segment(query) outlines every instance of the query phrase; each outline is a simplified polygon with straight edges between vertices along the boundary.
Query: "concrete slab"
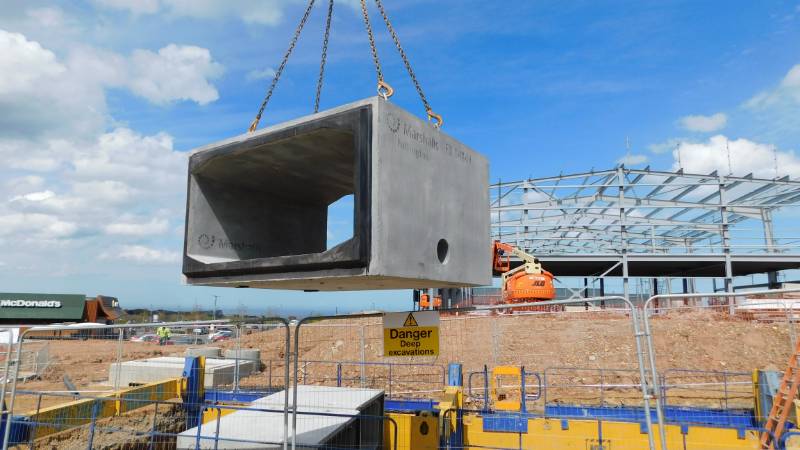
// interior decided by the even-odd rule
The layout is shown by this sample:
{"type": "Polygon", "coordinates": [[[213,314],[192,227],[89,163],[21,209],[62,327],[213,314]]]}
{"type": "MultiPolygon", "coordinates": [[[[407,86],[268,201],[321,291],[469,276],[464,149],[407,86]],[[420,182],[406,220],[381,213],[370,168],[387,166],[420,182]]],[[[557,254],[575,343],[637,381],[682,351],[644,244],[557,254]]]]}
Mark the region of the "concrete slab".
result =
{"type": "MultiPolygon", "coordinates": [[[[112,363],[109,370],[109,382],[113,384],[118,380],[120,386],[127,386],[131,384],[141,384],[159,381],[170,378],[180,377],[183,371],[185,358],[181,357],[158,357],[124,362],[120,364],[112,363]]],[[[205,388],[229,386],[234,385],[236,361],[232,360],[206,358],[205,388]]],[[[239,377],[246,376],[256,370],[253,361],[239,360],[239,377]]]]}
{"type": "MultiPolygon", "coordinates": [[[[323,446],[338,444],[338,448],[353,447],[357,443],[359,448],[378,448],[382,442],[383,423],[379,420],[360,419],[358,442],[347,442],[352,436],[345,433],[346,428],[357,420],[359,415],[377,418],[382,415],[383,391],[377,390],[313,386],[298,386],[297,449],[319,449],[323,446]],[[350,417],[327,416],[323,414],[345,415],[350,417]]],[[[257,448],[264,449],[283,448],[284,424],[283,412],[285,390],[254,401],[250,407],[269,411],[242,410],[224,416],[219,419],[203,424],[200,428],[199,449],[230,449],[257,448]],[[218,429],[219,437],[215,444],[218,429]]],[[[198,428],[192,428],[179,434],[176,443],[176,449],[196,449],[198,428]]],[[[290,401],[294,392],[290,389],[290,401]]],[[[291,428],[291,413],[288,421],[291,428]]]]}
{"type": "Polygon", "coordinates": [[[453,287],[485,285],[491,282],[488,188],[488,162],[484,157],[423,120],[378,97],[374,97],[196,149],[190,158],[183,272],[189,284],[218,286],[316,290],[389,289],[419,287],[453,287]],[[329,249],[327,245],[327,212],[330,204],[347,195],[353,195],[353,237],[329,249]]]}

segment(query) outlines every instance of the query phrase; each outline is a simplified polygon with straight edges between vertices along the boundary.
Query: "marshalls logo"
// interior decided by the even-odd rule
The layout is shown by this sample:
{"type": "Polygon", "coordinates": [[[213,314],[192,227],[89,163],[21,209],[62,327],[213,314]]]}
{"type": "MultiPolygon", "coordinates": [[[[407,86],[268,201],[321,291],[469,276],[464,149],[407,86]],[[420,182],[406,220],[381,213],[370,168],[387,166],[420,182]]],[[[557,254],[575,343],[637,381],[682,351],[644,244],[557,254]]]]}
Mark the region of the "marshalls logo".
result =
{"type": "Polygon", "coordinates": [[[22,307],[51,308],[60,308],[62,305],[60,301],[46,300],[0,300],[0,307],[22,307]]]}
{"type": "Polygon", "coordinates": [[[393,133],[397,133],[400,127],[400,119],[391,112],[387,114],[387,123],[388,127],[393,133]]]}

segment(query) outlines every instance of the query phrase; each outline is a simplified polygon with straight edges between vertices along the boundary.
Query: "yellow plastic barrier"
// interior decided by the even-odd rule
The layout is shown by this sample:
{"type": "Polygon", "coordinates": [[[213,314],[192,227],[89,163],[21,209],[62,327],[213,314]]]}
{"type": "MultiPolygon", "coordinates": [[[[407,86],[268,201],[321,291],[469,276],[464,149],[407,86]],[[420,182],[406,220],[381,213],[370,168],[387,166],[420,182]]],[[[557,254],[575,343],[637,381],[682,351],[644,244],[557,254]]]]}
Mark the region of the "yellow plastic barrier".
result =
{"type": "Polygon", "coordinates": [[[181,377],[121,390],[96,399],[83,399],[55,406],[45,408],[25,414],[34,425],[32,429],[33,439],[37,439],[52,434],[90,423],[93,417],[98,420],[119,415],[149,405],[153,402],[170,400],[180,397],[181,377]]]}

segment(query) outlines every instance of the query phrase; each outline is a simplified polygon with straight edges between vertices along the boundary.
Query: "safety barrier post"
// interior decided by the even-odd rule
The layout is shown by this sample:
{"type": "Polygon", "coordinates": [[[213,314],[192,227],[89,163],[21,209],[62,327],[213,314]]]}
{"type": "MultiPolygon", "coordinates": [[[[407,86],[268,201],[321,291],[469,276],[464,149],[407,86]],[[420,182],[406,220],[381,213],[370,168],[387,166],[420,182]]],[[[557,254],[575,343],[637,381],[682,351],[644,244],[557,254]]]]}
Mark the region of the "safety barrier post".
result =
{"type": "Polygon", "coordinates": [[[88,439],[87,450],[92,450],[96,424],[97,417],[98,411],[99,400],[95,399],[93,403],[92,410],[92,414],[90,424],[89,434],[88,439]]]}
{"type": "Polygon", "coordinates": [[[114,382],[114,390],[119,390],[119,379],[121,372],[121,366],[123,354],[124,336],[124,329],[120,328],[118,333],[117,352],[117,358],[116,362],[117,366],[116,374],[114,382]]]}
{"type": "MultiPolygon", "coordinates": [[[[8,450],[11,430],[13,419],[13,413],[16,394],[17,381],[21,359],[22,349],[22,344],[25,333],[30,330],[25,330],[27,331],[19,333],[16,353],[11,382],[11,398],[8,404],[6,415],[5,428],[3,432],[3,437],[2,442],[3,446],[3,450],[8,450]]],[[[4,388],[8,381],[9,373],[7,368],[6,375],[6,381],[4,384],[4,388]]],[[[12,341],[10,337],[8,341],[12,341]]]]}
{"type": "Polygon", "coordinates": [[[155,438],[157,431],[157,427],[158,407],[160,402],[155,402],[154,409],[153,418],[150,437],[149,446],[149,450],[154,450],[155,444],[155,438]]]}
{"type": "MultiPolygon", "coordinates": [[[[5,402],[7,390],[6,388],[9,382],[10,370],[10,365],[12,357],[13,339],[13,329],[9,328],[2,328],[0,331],[9,337],[6,343],[6,349],[2,383],[0,386],[0,418],[7,418],[6,422],[10,421],[11,415],[11,411],[6,409],[6,402],[5,402]]],[[[5,427],[3,432],[5,435],[5,427]]],[[[4,438],[2,442],[6,442],[4,438]]],[[[0,423],[3,423],[1,419],[0,423]]]]}
{"type": "Polygon", "coordinates": [[[388,368],[389,372],[388,377],[388,397],[391,398],[392,396],[392,370],[393,364],[389,362],[388,368]]]}
{"type": "MultiPolygon", "coordinates": [[[[283,388],[284,392],[283,423],[283,450],[288,450],[289,434],[289,406],[290,376],[290,365],[292,353],[291,342],[291,332],[288,320],[284,318],[275,316],[262,318],[262,323],[279,322],[284,327],[284,384],[283,388]]],[[[272,390],[272,361],[270,358],[269,365],[269,380],[270,393],[272,390]]],[[[296,409],[296,396],[295,401],[292,406],[293,414],[296,409]]],[[[295,368],[297,363],[297,358],[295,354],[295,368]]]]}
{"type": "Polygon", "coordinates": [[[203,413],[203,408],[198,408],[197,413],[197,417],[195,418],[197,425],[196,427],[197,429],[195,441],[195,448],[200,449],[201,434],[203,413]]]}
{"type": "Polygon", "coordinates": [[[219,433],[221,420],[221,408],[217,406],[217,420],[215,434],[214,446],[214,450],[218,450],[219,440],[219,433]]]}
{"type": "Polygon", "coordinates": [[[37,420],[32,423],[29,429],[29,450],[33,450],[34,447],[33,443],[37,427],[38,429],[38,416],[41,409],[41,405],[42,393],[39,393],[37,397],[37,401],[36,414],[37,420]]]}

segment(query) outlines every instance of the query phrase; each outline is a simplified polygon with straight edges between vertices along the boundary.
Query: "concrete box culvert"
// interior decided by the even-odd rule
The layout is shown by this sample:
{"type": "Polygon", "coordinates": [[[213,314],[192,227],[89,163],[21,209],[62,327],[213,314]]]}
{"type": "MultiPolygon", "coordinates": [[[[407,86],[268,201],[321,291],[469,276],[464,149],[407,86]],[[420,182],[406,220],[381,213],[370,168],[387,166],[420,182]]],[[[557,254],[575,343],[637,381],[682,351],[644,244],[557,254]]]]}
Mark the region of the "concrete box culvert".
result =
{"type": "Polygon", "coordinates": [[[261,370],[262,366],[261,359],[261,351],[257,349],[239,349],[238,351],[235,349],[226,349],[224,352],[224,358],[234,360],[238,358],[241,361],[248,361],[253,363],[252,367],[257,371],[261,370]]]}
{"type": "Polygon", "coordinates": [[[188,284],[199,285],[307,290],[340,290],[475,286],[491,283],[487,159],[426,122],[377,96],[260,130],[200,148],[190,157],[183,269],[188,284]],[[328,207],[346,196],[352,196],[352,236],[338,245],[328,246],[328,207]]]}
{"type": "MultiPolygon", "coordinates": [[[[109,364],[109,384],[119,383],[121,387],[150,383],[182,376],[186,358],[180,357],[156,357],[146,359],[122,362],[121,364],[113,363],[109,364]]],[[[253,361],[239,361],[239,369],[236,368],[236,361],[224,359],[206,358],[205,377],[204,387],[208,388],[215,387],[220,388],[233,386],[237,379],[251,373],[255,370],[253,361]]]]}
{"type": "Polygon", "coordinates": [[[196,347],[194,348],[187,348],[185,351],[185,356],[189,357],[204,356],[208,358],[220,358],[222,354],[221,348],[217,347],[196,347]]]}

